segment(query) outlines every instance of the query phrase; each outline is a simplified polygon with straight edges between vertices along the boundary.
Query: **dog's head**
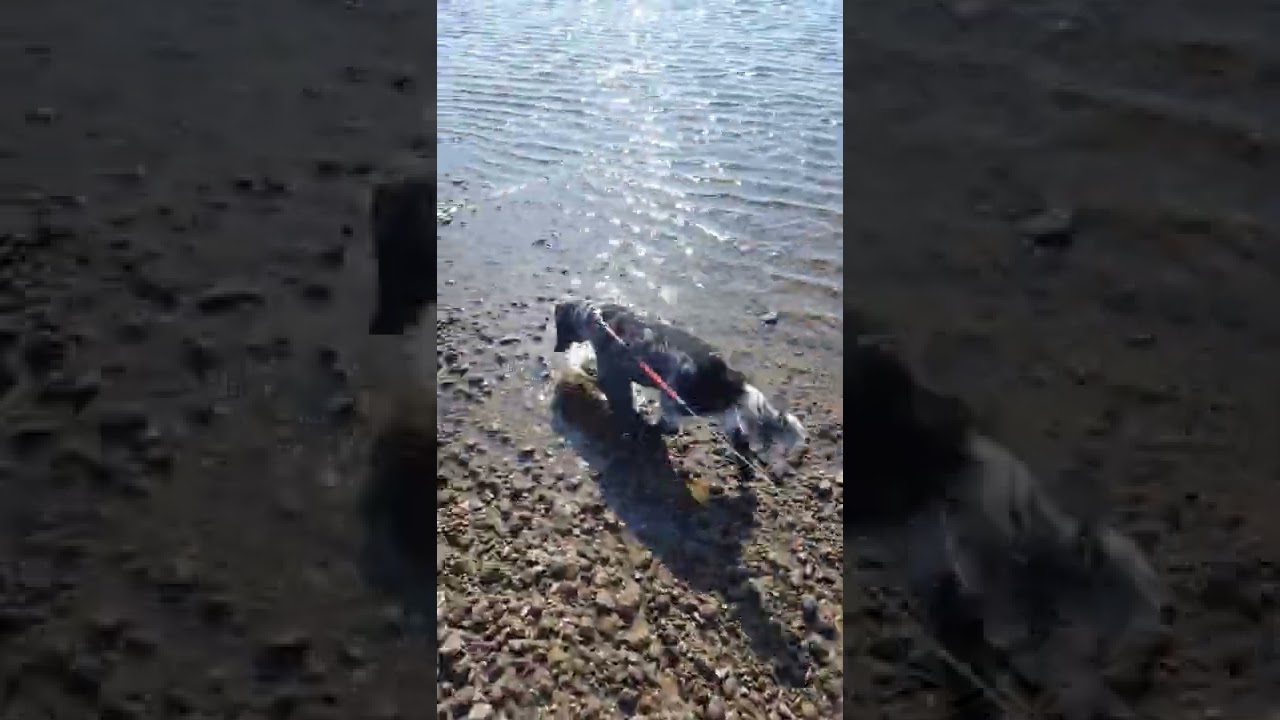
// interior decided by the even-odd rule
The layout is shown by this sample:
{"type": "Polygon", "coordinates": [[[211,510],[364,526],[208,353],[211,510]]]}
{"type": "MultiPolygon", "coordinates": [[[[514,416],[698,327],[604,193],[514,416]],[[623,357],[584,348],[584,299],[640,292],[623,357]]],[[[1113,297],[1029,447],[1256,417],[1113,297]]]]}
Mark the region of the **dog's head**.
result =
{"type": "Polygon", "coordinates": [[[698,361],[688,358],[684,359],[684,367],[691,371],[683,389],[684,399],[694,411],[703,414],[711,414],[725,410],[727,406],[742,402],[747,384],[745,375],[729,366],[719,354],[713,353],[698,361]]]}
{"type": "Polygon", "coordinates": [[[807,433],[798,418],[792,414],[778,410],[768,400],[758,388],[744,383],[742,393],[738,402],[729,412],[731,416],[729,421],[745,436],[752,451],[757,454],[776,453],[783,455],[804,446],[807,441],[807,433]]]}
{"type": "Polygon", "coordinates": [[[557,304],[554,309],[554,318],[556,337],[553,352],[564,352],[569,349],[571,345],[589,340],[586,323],[590,316],[590,307],[587,303],[580,301],[565,301],[557,304]]]}
{"type": "Polygon", "coordinates": [[[936,391],[920,383],[901,356],[889,344],[878,338],[859,338],[846,361],[844,433],[847,474],[852,480],[845,489],[855,494],[856,522],[894,522],[940,496],[945,487],[970,461],[968,450],[973,423],[969,407],[957,398],[936,391]]]}

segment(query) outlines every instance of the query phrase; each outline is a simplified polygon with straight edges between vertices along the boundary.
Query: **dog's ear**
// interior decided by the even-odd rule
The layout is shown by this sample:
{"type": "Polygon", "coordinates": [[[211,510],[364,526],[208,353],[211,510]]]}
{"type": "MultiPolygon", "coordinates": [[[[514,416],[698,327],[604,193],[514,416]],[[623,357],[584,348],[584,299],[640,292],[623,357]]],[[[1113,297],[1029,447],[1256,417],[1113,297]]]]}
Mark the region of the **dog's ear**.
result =
{"type": "Polygon", "coordinates": [[[721,355],[713,352],[709,357],[706,364],[708,377],[723,388],[739,388],[747,382],[744,374],[730,367],[721,355]]]}
{"type": "Polygon", "coordinates": [[[852,378],[853,398],[865,407],[855,408],[856,412],[886,413],[894,410],[905,411],[911,401],[916,385],[915,380],[905,362],[885,338],[874,336],[863,336],[856,340],[850,359],[846,366],[846,376],[852,378]]]}
{"type": "Polygon", "coordinates": [[[727,364],[721,355],[717,353],[711,353],[707,360],[706,365],[708,376],[715,379],[721,379],[727,376],[729,369],[727,364]]]}
{"type": "Polygon", "coordinates": [[[578,341],[578,333],[573,321],[571,302],[561,302],[554,307],[554,318],[556,337],[553,352],[565,352],[573,343],[578,341]]]}

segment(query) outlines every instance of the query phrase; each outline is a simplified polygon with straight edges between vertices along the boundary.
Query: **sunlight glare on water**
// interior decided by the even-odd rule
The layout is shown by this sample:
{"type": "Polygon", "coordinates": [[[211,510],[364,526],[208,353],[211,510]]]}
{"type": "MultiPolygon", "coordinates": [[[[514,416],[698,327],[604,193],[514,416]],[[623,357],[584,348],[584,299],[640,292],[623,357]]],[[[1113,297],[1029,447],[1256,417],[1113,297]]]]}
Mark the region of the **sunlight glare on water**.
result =
{"type": "Polygon", "coordinates": [[[782,4],[758,0],[646,0],[642,2],[443,0],[438,4],[438,140],[441,156],[454,152],[467,158],[458,174],[492,194],[516,197],[539,185],[552,189],[565,222],[561,245],[581,252],[582,272],[594,275],[587,285],[618,283],[621,294],[648,293],[659,302],[683,301],[784,309],[842,318],[842,8],[840,2],[815,0],[782,4]]]}

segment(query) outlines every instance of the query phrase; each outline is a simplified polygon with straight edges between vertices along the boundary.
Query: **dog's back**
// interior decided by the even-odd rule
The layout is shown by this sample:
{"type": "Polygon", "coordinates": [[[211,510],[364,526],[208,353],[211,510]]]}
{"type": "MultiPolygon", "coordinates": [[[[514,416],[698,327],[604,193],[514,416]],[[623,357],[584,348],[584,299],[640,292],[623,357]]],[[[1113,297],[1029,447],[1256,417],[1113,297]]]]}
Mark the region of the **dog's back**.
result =
{"type": "Polygon", "coordinates": [[[653,381],[634,363],[636,359],[643,360],[657,371],[670,384],[693,411],[701,415],[722,413],[742,400],[747,382],[745,375],[729,367],[717,349],[709,343],[685,330],[620,305],[608,304],[599,306],[602,319],[628,344],[628,352],[613,354],[617,360],[627,365],[633,382],[655,388],[653,381]]]}
{"type": "Polygon", "coordinates": [[[922,386],[895,353],[874,343],[856,345],[846,371],[846,454],[853,466],[846,487],[857,500],[845,520],[856,515],[865,528],[883,531],[900,552],[907,585],[925,606],[926,621],[937,635],[965,638],[949,651],[979,665],[991,645],[1008,651],[1027,679],[1057,688],[1065,675],[1088,680],[1090,703],[1107,695],[1093,650],[1111,655],[1160,637],[1161,616],[1167,601],[1164,585],[1137,545],[1113,527],[1081,520],[1065,510],[1027,467],[1006,448],[977,432],[963,403],[922,386]],[[1072,627],[1070,647],[1059,643],[1061,627],[1072,627]],[[967,629],[978,618],[980,640],[967,629]],[[1084,652],[1080,637],[1095,647],[1084,652]]]}
{"type": "Polygon", "coordinates": [[[1114,633],[1124,630],[1123,615],[1157,614],[1167,600],[1162,583],[1136,544],[1111,526],[1086,522],[1066,512],[1025,465],[1001,445],[987,438],[977,437],[971,442],[973,464],[950,489],[949,514],[964,573],[970,576],[981,594],[1012,594],[1029,587],[1068,614],[1077,615],[1114,633]]]}
{"type": "Polygon", "coordinates": [[[689,332],[661,320],[617,304],[604,304],[599,306],[601,317],[611,326],[620,326],[625,330],[635,327],[637,336],[643,336],[645,329],[649,330],[655,342],[654,351],[663,351],[678,352],[688,356],[695,363],[704,363],[713,356],[718,354],[714,346],[689,332]]]}

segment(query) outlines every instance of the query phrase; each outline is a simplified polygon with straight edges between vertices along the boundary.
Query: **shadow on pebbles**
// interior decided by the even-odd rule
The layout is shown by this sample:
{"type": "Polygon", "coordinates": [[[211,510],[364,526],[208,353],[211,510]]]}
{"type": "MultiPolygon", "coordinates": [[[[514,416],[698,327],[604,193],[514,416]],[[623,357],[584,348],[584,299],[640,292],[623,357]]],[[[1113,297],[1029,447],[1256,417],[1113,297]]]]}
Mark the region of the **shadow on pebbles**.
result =
{"type": "MultiPolygon", "coordinates": [[[[544,331],[551,298],[537,298],[538,303],[471,304],[464,310],[442,305],[436,322],[440,424],[436,500],[436,607],[438,711],[441,717],[517,717],[533,706],[558,716],[832,717],[840,714],[843,664],[839,647],[843,544],[840,520],[841,487],[835,477],[835,435],[819,435],[805,464],[787,479],[744,476],[705,429],[641,443],[619,435],[600,397],[588,385],[555,383],[547,362],[544,331]]],[[[403,540],[414,553],[427,551],[424,529],[403,540]]]]}

